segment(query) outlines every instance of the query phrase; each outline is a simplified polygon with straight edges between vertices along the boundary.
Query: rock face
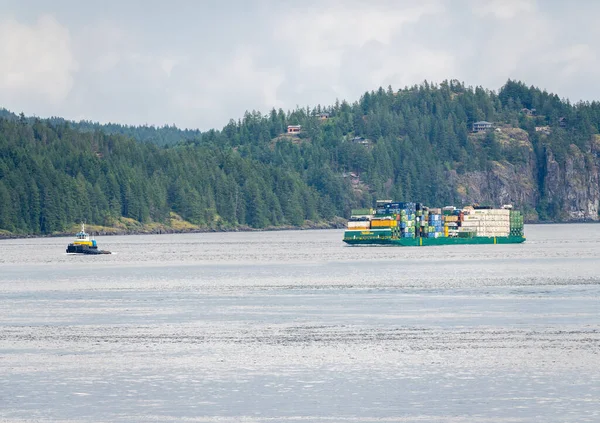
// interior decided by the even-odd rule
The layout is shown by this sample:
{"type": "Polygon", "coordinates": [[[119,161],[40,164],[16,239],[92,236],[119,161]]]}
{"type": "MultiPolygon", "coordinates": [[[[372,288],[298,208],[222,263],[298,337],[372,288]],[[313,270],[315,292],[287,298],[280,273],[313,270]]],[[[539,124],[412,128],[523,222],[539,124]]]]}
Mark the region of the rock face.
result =
{"type": "Polygon", "coordinates": [[[594,149],[585,155],[576,145],[571,145],[563,167],[558,163],[551,151],[546,153],[546,173],[544,183],[544,188],[548,202],[559,207],[561,219],[566,221],[589,220],[599,221],[600,184],[599,172],[600,162],[598,152],[594,149]]]}
{"type": "Polygon", "coordinates": [[[450,183],[455,186],[459,202],[463,204],[474,204],[472,203],[495,205],[512,204],[518,207],[528,206],[534,209],[539,199],[535,175],[531,168],[525,165],[517,166],[507,163],[500,163],[494,162],[491,169],[487,171],[469,172],[463,175],[458,175],[453,170],[448,175],[450,183]]]}
{"type": "Polygon", "coordinates": [[[487,171],[470,172],[460,175],[453,171],[447,173],[448,181],[454,189],[457,202],[464,204],[476,203],[494,205],[511,204],[524,211],[526,220],[536,221],[545,216],[541,213],[553,216],[560,221],[598,221],[600,201],[600,138],[595,140],[590,151],[584,153],[576,146],[572,144],[562,164],[557,161],[552,151],[548,148],[545,153],[545,163],[538,163],[529,140],[524,141],[522,132],[519,140],[525,148],[525,162],[516,164],[505,162],[493,162],[487,171]]]}

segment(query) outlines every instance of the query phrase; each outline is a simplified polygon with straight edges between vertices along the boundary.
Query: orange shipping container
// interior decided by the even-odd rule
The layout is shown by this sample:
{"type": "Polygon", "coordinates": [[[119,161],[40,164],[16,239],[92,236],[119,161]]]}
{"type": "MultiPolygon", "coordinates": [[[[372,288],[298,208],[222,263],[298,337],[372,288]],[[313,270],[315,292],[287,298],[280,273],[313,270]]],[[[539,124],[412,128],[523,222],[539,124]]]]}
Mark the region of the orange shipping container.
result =
{"type": "Polygon", "coordinates": [[[392,227],[396,227],[397,225],[397,221],[395,220],[389,220],[385,219],[387,220],[372,220],[371,223],[371,227],[373,228],[392,227]]]}

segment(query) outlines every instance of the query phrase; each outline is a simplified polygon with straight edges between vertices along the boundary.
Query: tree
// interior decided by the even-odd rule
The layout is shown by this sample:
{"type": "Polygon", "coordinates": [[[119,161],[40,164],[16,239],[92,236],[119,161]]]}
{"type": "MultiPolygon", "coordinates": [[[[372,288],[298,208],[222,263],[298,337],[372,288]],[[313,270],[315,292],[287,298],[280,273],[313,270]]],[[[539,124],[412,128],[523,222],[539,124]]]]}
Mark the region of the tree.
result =
{"type": "Polygon", "coordinates": [[[14,215],[10,193],[5,185],[1,179],[0,182],[0,230],[14,231],[15,230],[13,217],[14,215]]]}

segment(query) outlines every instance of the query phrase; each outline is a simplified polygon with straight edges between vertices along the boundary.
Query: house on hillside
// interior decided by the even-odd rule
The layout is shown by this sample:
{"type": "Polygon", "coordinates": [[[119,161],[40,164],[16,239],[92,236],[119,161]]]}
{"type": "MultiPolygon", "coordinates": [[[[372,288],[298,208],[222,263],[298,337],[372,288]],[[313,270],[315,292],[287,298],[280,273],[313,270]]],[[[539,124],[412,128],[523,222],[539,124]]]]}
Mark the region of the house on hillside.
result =
{"type": "Polygon", "coordinates": [[[330,116],[329,113],[320,113],[319,116],[319,120],[323,121],[329,119],[330,116]]]}
{"type": "Polygon", "coordinates": [[[521,113],[522,113],[527,116],[535,116],[536,114],[536,109],[534,108],[530,109],[526,108],[522,108],[524,109],[521,109],[521,113]]]}
{"type": "Polygon", "coordinates": [[[287,133],[290,134],[295,134],[301,132],[301,125],[288,125],[287,128],[287,133]]]}
{"type": "Polygon", "coordinates": [[[490,129],[492,129],[492,123],[485,121],[481,121],[473,123],[472,128],[473,132],[481,132],[486,131],[490,129]]]}
{"type": "Polygon", "coordinates": [[[563,128],[565,128],[567,126],[567,122],[565,117],[560,117],[559,120],[559,126],[563,128]]]}
{"type": "Polygon", "coordinates": [[[360,177],[357,173],[353,172],[349,172],[349,173],[344,172],[342,175],[342,177],[346,178],[350,178],[350,181],[353,186],[356,186],[360,184],[361,183],[360,178],[360,177]]]}
{"type": "Polygon", "coordinates": [[[535,128],[535,132],[539,132],[547,135],[550,134],[551,131],[550,126],[536,126],[535,128]]]}
{"type": "Polygon", "coordinates": [[[363,145],[367,145],[369,144],[369,140],[363,137],[359,136],[355,136],[350,140],[354,143],[363,145]]]}

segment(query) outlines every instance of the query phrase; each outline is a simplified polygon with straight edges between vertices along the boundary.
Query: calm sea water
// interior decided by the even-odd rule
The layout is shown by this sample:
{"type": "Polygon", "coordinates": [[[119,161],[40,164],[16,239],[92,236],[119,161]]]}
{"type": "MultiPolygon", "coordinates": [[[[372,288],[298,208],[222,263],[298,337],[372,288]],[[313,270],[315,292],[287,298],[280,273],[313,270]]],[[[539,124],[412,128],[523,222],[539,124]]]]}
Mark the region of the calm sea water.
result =
{"type": "Polygon", "coordinates": [[[68,237],[0,241],[0,421],[8,422],[426,422],[600,422],[600,225],[567,225],[527,225],[526,244],[411,248],[345,246],[341,241],[343,230],[101,237],[98,245],[116,254],[104,256],[65,255],[68,237]]]}

